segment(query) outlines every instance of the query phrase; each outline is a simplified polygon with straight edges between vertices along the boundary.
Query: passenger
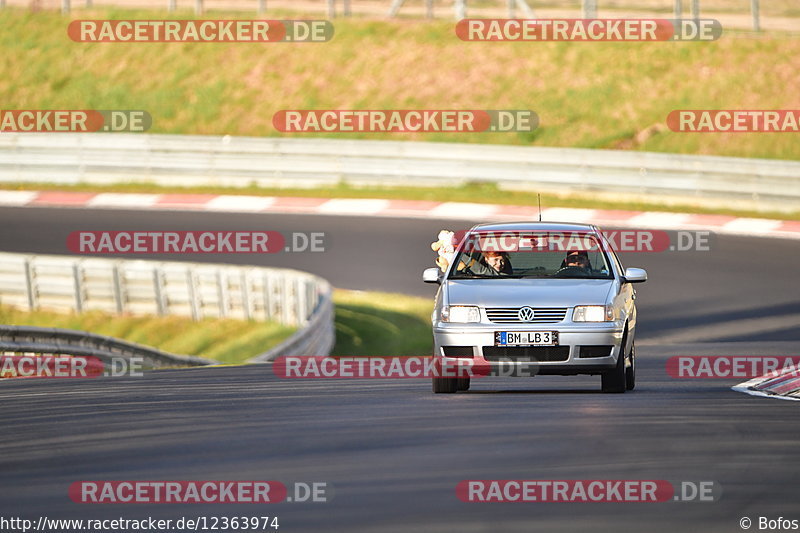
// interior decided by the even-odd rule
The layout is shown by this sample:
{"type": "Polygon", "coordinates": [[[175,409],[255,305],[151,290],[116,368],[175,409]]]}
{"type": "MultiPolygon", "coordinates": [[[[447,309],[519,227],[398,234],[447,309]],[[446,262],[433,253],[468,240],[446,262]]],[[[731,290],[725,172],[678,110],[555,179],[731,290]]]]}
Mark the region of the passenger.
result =
{"type": "Polygon", "coordinates": [[[470,260],[468,265],[459,265],[459,270],[463,270],[468,273],[481,276],[501,276],[513,274],[513,270],[506,252],[487,251],[482,253],[482,258],[479,262],[474,259],[470,260]]]}

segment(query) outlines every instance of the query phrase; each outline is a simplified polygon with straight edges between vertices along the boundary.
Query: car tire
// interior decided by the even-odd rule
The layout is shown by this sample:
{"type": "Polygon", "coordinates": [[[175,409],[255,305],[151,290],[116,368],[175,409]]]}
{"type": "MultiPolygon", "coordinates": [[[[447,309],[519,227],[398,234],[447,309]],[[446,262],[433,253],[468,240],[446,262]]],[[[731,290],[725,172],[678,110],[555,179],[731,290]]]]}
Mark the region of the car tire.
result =
{"type": "Polygon", "coordinates": [[[632,345],[629,357],[630,359],[630,367],[627,368],[625,376],[626,390],[630,391],[635,388],[635,345],[633,342],[632,345]]]}
{"type": "Polygon", "coordinates": [[[458,378],[441,378],[434,377],[432,380],[432,389],[433,393],[453,393],[457,392],[458,388],[458,378]]]}
{"type": "Polygon", "coordinates": [[[457,391],[468,391],[470,387],[471,382],[469,377],[465,377],[467,378],[458,378],[457,381],[457,391]]]}
{"type": "Polygon", "coordinates": [[[627,329],[620,345],[620,352],[614,369],[604,372],[601,376],[601,388],[603,393],[624,393],[626,389],[626,380],[625,355],[622,353],[626,344],[627,329]]]}

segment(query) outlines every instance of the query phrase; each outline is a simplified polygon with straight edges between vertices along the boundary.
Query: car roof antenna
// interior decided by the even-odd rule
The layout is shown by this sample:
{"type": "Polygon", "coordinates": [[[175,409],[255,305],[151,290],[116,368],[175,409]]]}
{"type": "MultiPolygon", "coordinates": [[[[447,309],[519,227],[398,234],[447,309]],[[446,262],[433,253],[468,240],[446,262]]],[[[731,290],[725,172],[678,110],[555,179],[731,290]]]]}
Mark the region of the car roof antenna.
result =
{"type": "Polygon", "coordinates": [[[537,193],[538,198],[539,214],[539,222],[543,221],[542,220],[541,205],[541,197],[540,193],[537,193]]]}

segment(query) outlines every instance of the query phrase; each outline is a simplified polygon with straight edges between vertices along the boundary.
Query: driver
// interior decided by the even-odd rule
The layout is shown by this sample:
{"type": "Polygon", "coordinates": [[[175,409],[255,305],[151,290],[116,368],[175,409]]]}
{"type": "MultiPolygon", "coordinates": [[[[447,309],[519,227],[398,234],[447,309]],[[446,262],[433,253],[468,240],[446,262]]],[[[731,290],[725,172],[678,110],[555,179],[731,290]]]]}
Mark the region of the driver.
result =
{"type": "Polygon", "coordinates": [[[587,252],[583,251],[573,251],[568,253],[563,263],[563,267],[576,267],[581,268],[586,270],[590,270],[590,264],[587,252]]]}

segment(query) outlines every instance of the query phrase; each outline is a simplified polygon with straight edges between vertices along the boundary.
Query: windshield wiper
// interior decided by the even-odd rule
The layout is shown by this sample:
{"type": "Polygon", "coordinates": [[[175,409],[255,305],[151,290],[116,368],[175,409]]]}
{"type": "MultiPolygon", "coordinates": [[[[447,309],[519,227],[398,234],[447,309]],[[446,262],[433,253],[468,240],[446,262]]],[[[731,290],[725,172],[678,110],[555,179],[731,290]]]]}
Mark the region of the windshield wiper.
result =
{"type": "Polygon", "coordinates": [[[604,276],[575,276],[555,275],[548,276],[553,279],[595,279],[610,280],[614,277],[604,276]]]}

